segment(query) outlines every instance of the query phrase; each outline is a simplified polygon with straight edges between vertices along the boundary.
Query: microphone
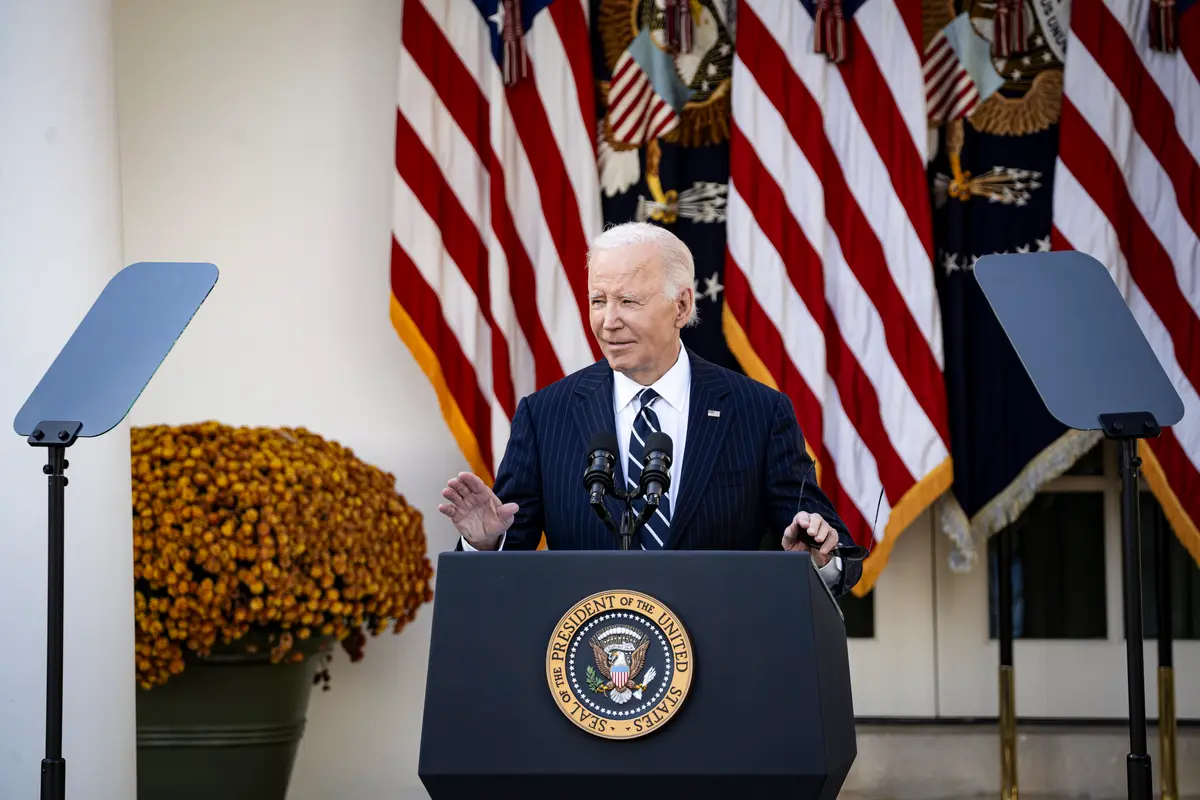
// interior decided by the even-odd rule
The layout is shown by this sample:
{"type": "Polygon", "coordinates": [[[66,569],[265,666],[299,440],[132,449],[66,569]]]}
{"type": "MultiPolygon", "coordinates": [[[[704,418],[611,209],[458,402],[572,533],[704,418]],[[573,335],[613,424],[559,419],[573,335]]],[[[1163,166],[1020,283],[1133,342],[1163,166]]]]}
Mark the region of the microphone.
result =
{"type": "Polygon", "coordinates": [[[584,484],[589,494],[589,499],[593,507],[602,506],[605,494],[614,490],[614,470],[619,451],[616,434],[601,432],[593,436],[589,443],[587,450],[584,484]]]}
{"type": "Polygon", "coordinates": [[[657,508],[663,494],[670,488],[670,467],[672,462],[673,444],[669,436],[661,432],[653,432],[647,438],[644,448],[643,468],[640,477],[639,484],[648,505],[657,508]]]}

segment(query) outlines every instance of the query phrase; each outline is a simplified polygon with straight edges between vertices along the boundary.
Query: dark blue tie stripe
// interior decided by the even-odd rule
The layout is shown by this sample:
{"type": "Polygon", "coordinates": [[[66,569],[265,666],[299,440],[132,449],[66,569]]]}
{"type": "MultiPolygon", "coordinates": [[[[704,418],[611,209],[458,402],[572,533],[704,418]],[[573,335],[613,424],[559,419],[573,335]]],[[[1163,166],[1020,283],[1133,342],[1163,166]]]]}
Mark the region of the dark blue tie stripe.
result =
{"type": "MultiPolygon", "coordinates": [[[[641,475],[644,452],[644,442],[651,433],[662,429],[659,421],[651,406],[659,396],[653,389],[642,389],[636,398],[640,400],[640,409],[633,423],[629,446],[629,463],[626,470],[630,490],[636,490],[641,475]]],[[[646,549],[661,549],[669,534],[669,523],[671,516],[669,499],[664,492],[657,511],[638,532],[640,545],[646,549]]],[[[645,505],[644,498],[639,498],[633,505],[635,512],[640,514],[645,505]]]]}

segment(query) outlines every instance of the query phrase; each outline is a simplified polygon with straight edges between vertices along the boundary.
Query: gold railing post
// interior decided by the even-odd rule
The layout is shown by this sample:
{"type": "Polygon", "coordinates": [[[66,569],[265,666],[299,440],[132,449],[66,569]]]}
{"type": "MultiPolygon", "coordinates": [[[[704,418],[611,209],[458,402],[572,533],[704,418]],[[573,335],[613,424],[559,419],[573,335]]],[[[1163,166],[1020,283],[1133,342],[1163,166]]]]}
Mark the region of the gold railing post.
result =
{"type": "Polygon", "coordinates": [[[1161,800],[1178,800],[1178,794],[1176,760],[1176,727],[1175,698],[1173,674],[1173,666],[1160,666],[1158,672],[1158,696],[1159,718],[1158,730],[1160,742],[1160,784],[1161,800]]]}
{"type": "Polygon", "coordinates": [[[1002,785],[1001,800],[1018,800],[1017,761],[1017,747],[1014,668],[1010,665],[1001,665],[999,672],[1001,768],[1002,785]]]}

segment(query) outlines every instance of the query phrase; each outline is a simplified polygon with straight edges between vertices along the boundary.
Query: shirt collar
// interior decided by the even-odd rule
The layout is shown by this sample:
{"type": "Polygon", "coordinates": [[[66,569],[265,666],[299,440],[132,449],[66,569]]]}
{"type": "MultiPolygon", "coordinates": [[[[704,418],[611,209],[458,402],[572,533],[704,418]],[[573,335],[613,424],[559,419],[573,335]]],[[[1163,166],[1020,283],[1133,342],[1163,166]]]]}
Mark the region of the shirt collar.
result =
{"type": "MultiPolygon", "coordinates": [[[[668,371],[651,386],[662,398],[662,401],[667,403],[680,413],[686,413],[685,403],[688,389],[690,385],[690,363],[686,347],[680,343],[679,354],[675,363],[668,371]]],[[[618,413],[628,405],[638,393],[645,387],[619,372],[614,370],[614,402],[618,413]]]]}

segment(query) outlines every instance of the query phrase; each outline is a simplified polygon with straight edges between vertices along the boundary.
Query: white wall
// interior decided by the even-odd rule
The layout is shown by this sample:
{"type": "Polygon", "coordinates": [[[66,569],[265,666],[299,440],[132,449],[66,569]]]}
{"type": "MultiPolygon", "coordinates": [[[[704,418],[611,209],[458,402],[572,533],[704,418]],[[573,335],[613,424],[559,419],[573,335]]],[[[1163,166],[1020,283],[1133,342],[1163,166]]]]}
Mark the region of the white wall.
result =
{"type": "MultiPolygon", "coordinates": [[[[432,389],[389,323],[388,308],[394,106],[400,11],[399,0],[198,0],[164,3],[153,0],[119,0],[116,11],[117,67],[126,259],[211,260],[222,272],[216,288],[130,416],[134,424],[179,423],[214,418],[230,424],[302,425],[354,448],[363,459],[395,473],[399,490],[426,515],[431,560],[454,543],[453,529],[435,510],[446,478],[467,467],[441,419],[432,389]]],[[[290,795],[296,800],[424,797],[416,773],[431,605],[401,635],[369,640],[364,661],[352,665],[341,656],[332,667],[333,690],[315,693],[290,795]]]]}
{"type": "MultiPolygon", "coordinates": [[[[13,418],[109,279],[122,267],[110,0],[0,1],[0,626],[6,646],[0,661],[0,798],[37,798],[44,754],[47,584],[47,480],[41,470],[47,451],[31,447],[13,432],[13,418]]],[[[106,799],[132,797],[134,770],[133,622],[128,427],[122,424],[101,437],[81,439],[67,450],[65,502],[63,748],[68,794],[106,799]]]]}

